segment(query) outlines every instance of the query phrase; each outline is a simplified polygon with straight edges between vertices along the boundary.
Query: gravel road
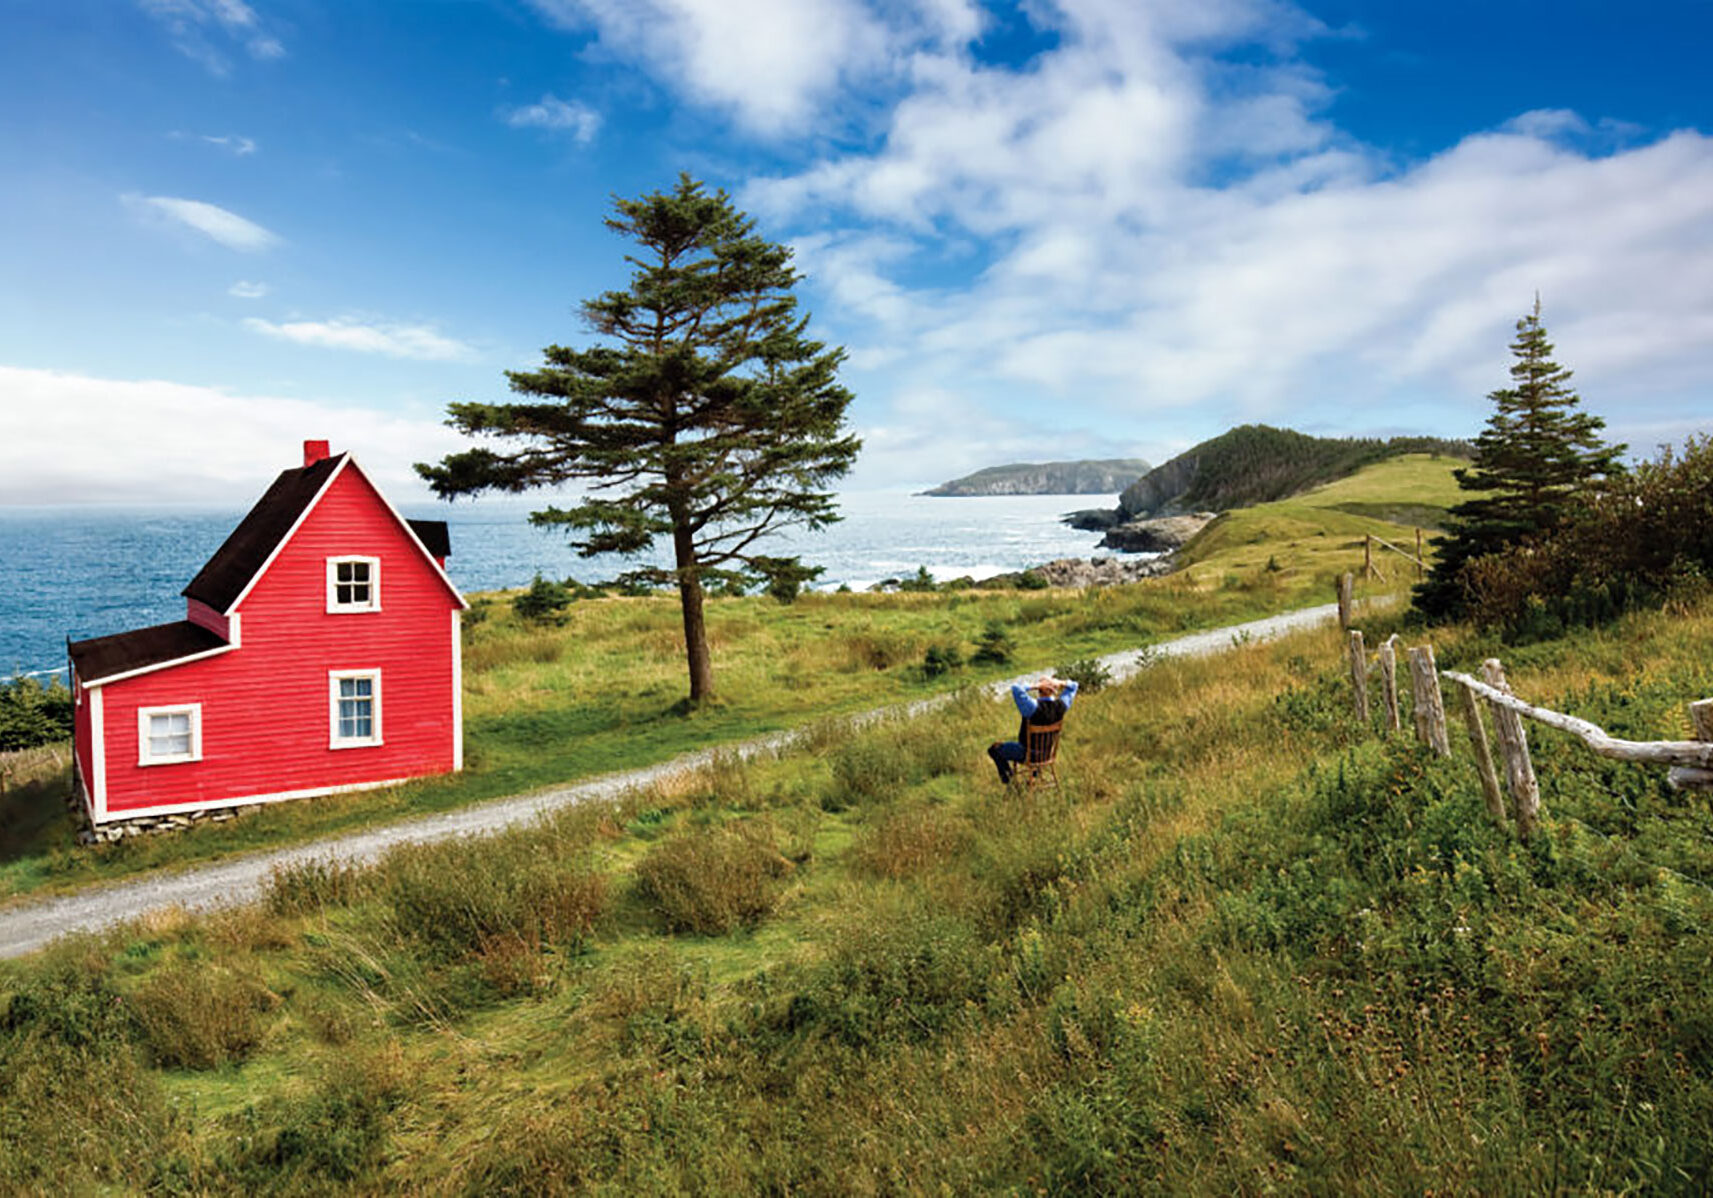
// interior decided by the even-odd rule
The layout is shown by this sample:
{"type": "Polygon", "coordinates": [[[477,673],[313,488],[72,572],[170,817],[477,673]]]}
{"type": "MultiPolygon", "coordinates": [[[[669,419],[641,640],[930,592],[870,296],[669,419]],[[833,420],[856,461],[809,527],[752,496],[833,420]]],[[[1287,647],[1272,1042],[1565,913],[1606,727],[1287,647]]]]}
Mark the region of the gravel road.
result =
{"type": "MultiPolygon", "coordinates": [[[[798,734],[787,732],[680,756],[651,767],[600,776],[565,787],[481,803],[470,807],[171,873],[91,888],[68,895],[0,910],[0,957],[16,957],[32,951],[65,934],[101,928],[165,908],[205,910],[253,902],[261,897],[273,869],[313,861],[370,862],[397,845],[492,832],[567,805],[610,797],[709,762],[717,751],[748,757],[789,747],[798,734]]],[[[1336,620],[1336,604],[1327,604],[1162,642],[1147,649],[1125,651],[1100,658],[1116,681],[1131,676],[1153,656],[1206,655],[1336,620]]],[[[924,712],[947,699],[940,697],[857,715],[852,722],[863,723],[894,714],[924,712]]],[[[997,697],[1005,695],[1013,682],[1031,682],[1033,673],[991,684],[987,689],[997,697]]]]}

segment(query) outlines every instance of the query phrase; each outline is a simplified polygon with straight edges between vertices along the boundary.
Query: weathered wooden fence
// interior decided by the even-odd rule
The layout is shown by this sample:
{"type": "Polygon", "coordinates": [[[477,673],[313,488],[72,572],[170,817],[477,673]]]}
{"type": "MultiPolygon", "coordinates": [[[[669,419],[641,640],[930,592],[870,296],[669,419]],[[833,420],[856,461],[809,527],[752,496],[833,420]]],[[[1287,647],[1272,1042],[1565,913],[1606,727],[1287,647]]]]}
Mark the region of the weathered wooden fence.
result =
{"type": "MultiPolygon", "coordinates": [[[[1440,679],[1456,684],[1461,696],[1461,708],[1488,812],[1502,827],[1508,818],[1524,841],[1534,833],[1542,796],[1529,751],[1524,717],[1577,736],[1592,752],[1614,759],[1669,767],[1668,784],[1675,789],[1713,788],[1713,698],[1690,703],[1688,708],[1693,740],[1638,742],[1614,737],[1590,721],[1525,702],[1512,693],[1498,659],[1484,661],[1481,680],[1464,673],[1437,669],[1431,644],[1407,649],[1415,738],[1441,757],[1453,755],[1440,679]],[[1484,706],[1491,714],[1504,772],[1504,789],[1481,712],[1484,706]]],[[[1381,690],[1383,736],[1401,731],[1395,648],[1398,636],[1389,637],[1370,662],[1360,629],[1350,629],[1347,635],[1355,714],[1364,727],[1370,723],[1369,675],[1378,674],[1381,690]]]]}

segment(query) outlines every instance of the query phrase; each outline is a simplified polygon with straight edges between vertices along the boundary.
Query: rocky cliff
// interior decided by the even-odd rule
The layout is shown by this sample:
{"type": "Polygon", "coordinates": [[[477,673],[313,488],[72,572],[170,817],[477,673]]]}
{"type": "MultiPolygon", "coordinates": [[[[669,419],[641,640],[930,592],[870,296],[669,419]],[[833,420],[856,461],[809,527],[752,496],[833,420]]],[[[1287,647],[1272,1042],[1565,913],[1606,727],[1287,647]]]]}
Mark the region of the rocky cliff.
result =
{"type": "Polygon", "coordinates": [[[931,496],[976,496],[1086,494],[1111,494],[1121,491],[1149,471],[1149,463],[1140,459],[1110,459],[1041,463],[1019,463],[988,468],[938,486],[922,493],[931,496]]]}

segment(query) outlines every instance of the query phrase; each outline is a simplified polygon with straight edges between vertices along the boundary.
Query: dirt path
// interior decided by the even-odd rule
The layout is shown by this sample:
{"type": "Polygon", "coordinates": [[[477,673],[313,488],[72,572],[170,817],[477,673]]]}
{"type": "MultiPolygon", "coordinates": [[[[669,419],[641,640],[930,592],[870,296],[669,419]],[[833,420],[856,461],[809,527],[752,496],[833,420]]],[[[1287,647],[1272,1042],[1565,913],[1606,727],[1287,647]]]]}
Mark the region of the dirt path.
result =
{"type": "MultiPolygon", "coordinates": [[[[718,752],[749,756],[788,748],[798,733],[786,732],[685,755],[649,767],[600,776],[561,788],[491,801],[456,810],[166,874],[102,886],[0,911],[0,957],[19,957],[60,936],[134,919],[155,910],[176,907],[204,910],[252,902],[260,898],[274,869],[311,861],[372,862],[397,845],[492,832],[566,805],[617,796],[625,791],[704,764],[718,752]]],[[[1205,655],[1335,620],[1336,605],[1328,604],[1166,641],[1147,649],[1109,654],[1100,659],[1117,681],[1133,675],[1151,656],[1205,655]]],[[[944,696],[854,716],[856,724],[902,712],[920,713],[946,700],[944,696]]],[[[996,696],[1005,696],[1011,683],[1031,681],[1034,673],[994,683],[987,688],[996,696]]]]}

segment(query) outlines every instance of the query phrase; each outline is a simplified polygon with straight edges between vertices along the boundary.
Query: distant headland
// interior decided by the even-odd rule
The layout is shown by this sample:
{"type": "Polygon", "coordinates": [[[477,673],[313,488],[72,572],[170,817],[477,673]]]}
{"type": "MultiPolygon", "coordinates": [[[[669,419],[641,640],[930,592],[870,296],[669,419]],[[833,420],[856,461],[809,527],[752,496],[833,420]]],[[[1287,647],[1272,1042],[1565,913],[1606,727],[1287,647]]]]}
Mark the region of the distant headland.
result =
{"type": "Polygon", "coordinates": [[[1017,463],[986,468],[920,493],[927,496],[948,497],[987,496],[1117,494],[1149,472],[1150,464],[1143,459],[1107,459],[1041,463],[1017,463]]]}

